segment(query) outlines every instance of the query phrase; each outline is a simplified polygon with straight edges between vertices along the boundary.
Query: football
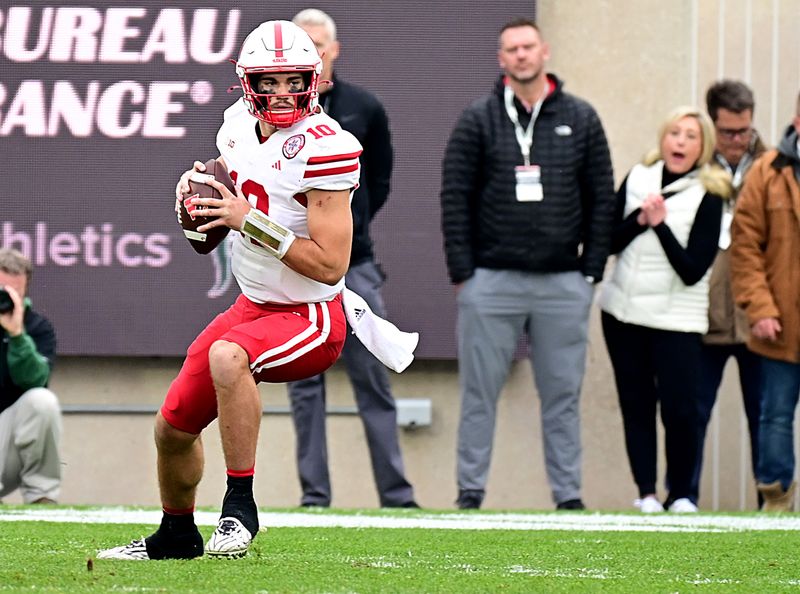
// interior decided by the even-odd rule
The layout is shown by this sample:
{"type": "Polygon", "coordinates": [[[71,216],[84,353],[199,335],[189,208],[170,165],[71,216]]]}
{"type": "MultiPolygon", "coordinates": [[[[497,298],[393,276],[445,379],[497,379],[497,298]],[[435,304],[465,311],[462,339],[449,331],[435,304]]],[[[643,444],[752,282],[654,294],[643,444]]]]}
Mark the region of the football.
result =
{"type": "Polygon", "coordinates": [[[198,232],[197,228],[208,222],[209,218],[202,215],[203,206],[187,205],[187,201],[191,198],[222,198],[221,194],[213,187],[201,181],[204,177],[212,177],[227,187],[230,191],[235,193],[234,184],[224,165],[215,159],[211,159],[205,162],[206,172],[195,172],[189,182],[190,191],[181,202],[178,220],[189,243],[197,253],[207,254],[214,250],[225,238],[230,230],[227,226],[216,227],[204,232],[198,232]]]}

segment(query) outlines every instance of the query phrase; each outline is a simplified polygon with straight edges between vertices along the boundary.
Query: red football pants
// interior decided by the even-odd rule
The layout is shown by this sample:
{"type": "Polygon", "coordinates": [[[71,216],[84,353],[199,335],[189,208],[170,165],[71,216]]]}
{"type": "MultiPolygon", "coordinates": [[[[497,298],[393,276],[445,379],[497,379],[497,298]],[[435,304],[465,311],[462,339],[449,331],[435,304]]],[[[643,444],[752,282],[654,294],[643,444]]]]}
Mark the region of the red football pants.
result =
{"type": "Polygon", "coordinates": [[[190,346],[179,374],[171,385],[161,409],[162,415],[169,424],[178,429],[193,434],[198,434],[217,417],[217,400],[210,372],[209,349],[219,339],[240,345],[248,354],[251,372],[256,382],[287,382],[306,378],[324,372],[336,361],[342,349],[346,335],[346,322],[339,295],[329,302],[302,304],[257,304],[241,295],[233,305],[215,318],[190,346]]]}

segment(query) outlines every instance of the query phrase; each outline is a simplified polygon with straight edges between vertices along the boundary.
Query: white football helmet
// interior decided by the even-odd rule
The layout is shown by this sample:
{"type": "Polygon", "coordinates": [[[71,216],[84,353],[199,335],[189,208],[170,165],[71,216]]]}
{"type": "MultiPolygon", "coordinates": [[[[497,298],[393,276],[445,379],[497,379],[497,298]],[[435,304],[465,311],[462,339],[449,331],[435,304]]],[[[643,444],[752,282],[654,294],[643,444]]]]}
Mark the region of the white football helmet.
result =
{"type": "Polygon", "coordinates": [[[250,33],[243,43],[238,61],[236,63],[236,72],[242,87],[245,101],[251,114],[263,121],[276,127],[288,127],[314,113],[318,104],[318,89],[319,79],[322,69],[322,61],[312,40],[303,29],[291,22],[282,20],[276,20],[263,23],[250,33]],[[258,80],[263,73],[299,73],[303,77],[305,90],[287,95],[258,93],[258,80]],[[294,109],[271,109],[271,102],[280,97],[290,97],[294,99],[294,109]]]}

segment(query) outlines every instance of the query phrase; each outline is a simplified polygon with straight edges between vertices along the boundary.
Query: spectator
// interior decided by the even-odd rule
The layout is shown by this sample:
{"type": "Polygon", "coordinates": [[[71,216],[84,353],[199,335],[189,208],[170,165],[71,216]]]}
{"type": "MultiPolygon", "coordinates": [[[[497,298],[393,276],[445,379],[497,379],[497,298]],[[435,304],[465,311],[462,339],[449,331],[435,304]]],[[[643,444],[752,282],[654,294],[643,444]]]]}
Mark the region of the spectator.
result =
{"type": "Polygon", "coordinates": [[[764,499],[763,511],[789,511],[793,509],[796,486],[794,479],[795,465],[793,421],[800,391],[800,204],[800,97],[798,97],[795,115],[777,149],[765,152],[752,167],[740,194],[732,228],[731,269],[733,289],[737,304],[743,308],[751,325],[751,336],[747,345],[758,356],[761,366],[761,411],[759,431],[758,489],[764,499]]]}
{"type": "MultiPolygon", "coordinates": [[[[203,540],[194,520],[195,495],[203,470],[202,430],[218,416],[228,485],[219,522],[204,550],[211,556],[233,558],[245,555],[259,530],[258,512],[253,493],[255,458],[262,408],[257,382],[286,382],[321,373],[336,361],[344,342],[347,327],[341,302],[352,237],[351,192],[358,185],[360,143],[318,108],[318,85],[323,65],[310,38],[302,29],[287,21],[269,21],[258,26],[244,41],[236,68],[244,96],[227,109],[216,140],[220,158],[236,181],[235,195],[219,182],[203,180],[220,191],[222,198],[188,198],[193,206],[205,207],[209,222],[197,229],[201,232],[223,224],[238,232],[233,244],[232,269],[242,292],[234,304],[212,321],[190,346],[180,373],[171,386],[156,420],[157,465],[163,512],[161,525],[152,536],[100,552],[98,558],[133,560],[197,557],[203,555],[203,540]]],[[[205,167],[199,162],[181,176],[175,191],[178,202],[189,192],[188,180],[205,167]]]]}
{"type": "MultiPolygon", "coordinates": [[[[306,9],[295,15],[293,22],[303,28],[315,43],[323,62],[322,81],[333,81],[332,86],[322,83],[319,101],[325,111],[358,139],[363,148],[359,189],[354,194],[351,206],[353,217],[353,240],[349,268],[345,277],[346,285],[364,298],[374,312],[381,316],[386,315],[381,291],[384,275],[374,258],[369,230],[370,222],[388,199],[393,160],[393,152],[387,115],[379,100],[369,92],[338,77],[332,67],[340,52],[335,23],[329,15],[317,9],[306,9]]],[[[412,487],[405,477],[397,430],[397,412],[386,369],[355,336],[349,333],[341,354],[364,428],[381,507],[417,507],[412,487]]],[[[327,456],[325,412],[326,404],[326,389],[324,373],[288,384],[297,439],[297,462],[302,492],[301,505],[329,507],[332,496],[327,456]]]]}
{"type": "Polygon", "coordinates": [[[497,402],[522,332],[530,338],[530,359],[540,400],[546,469],[556,509],[584,509],[581,493],[581,461],[579,400],[585,365],[588,317],[595,284],[601,279],[607,258],[614,205],[612,168],[605,134],[597,114],[588,103],[563,91],[563,83],[545,69],[550,53],[535,22],[520,18],[505,25],[499,33],[498,63],[503,72],[492,92],[463,111],[449,140],[444,158],[441,196],[444,243],[449,276],[457,291],[459,377],[462,394],[457,456],[458,508],[479,508],[484,498],[494,435],[497,402]]]}
{"type": "Polygon", "coordinates": [[[760,409],[758,358],[746,346],[749,333],[749,325],[743,311],[735,306],[730,283],[730,229],[736,198],[746,174],[756,158],[766,150],[753,126],[754,99],[751,91],[743,82],[724,80],[714,84],[708,89],[706,97],[707,110],[714,124],[716,133],[715,164],[723,168],[732,176],[733,194],[723,205],[722,227],[717,255],[713,265],[709,282],[709,328],[703,339],[701,354],[701,378],[698,394],[699,413],[698,432],[698,453],[689,496],[696,505],[698,501],[706,430],[714,406],[726,363],[732,357],[736,359],[743,402],[749,430],[752,466],[755,476],[758,457],[758,421],[760,409]]]}
{"type": "Polygon", "coordinates": [[[22,254],[14,249],[2,248],[0,255],[0,498],[20,488],[24,503],[55,503],[59,495],[61,480],[61,464],[59,450],[61,431],[61,413],[56,395],[47,388],[55,356],[56,340],[54,329],[49,320],[32,309],[30,300],[27,296],[32,274],[32,263],[22,254]]]}
{"type": "Polygon", "coordinates": [[[680,107],[672,111],[659,130],[658,147],[630,171],[619,188],[611,252],[617,255],[613,271],[600,296],[603,330],[615,376],[622,415],[628,456],[640,498],[636,503],[644,514],[665,509],[656,496],[656,467],[657,451],[656,410],[659,403],[665,432],[668,494],[666,505],[673,512],[697,512],[697,508],[690,498],[691,479],[697,456],[697,407],[697,387],[700,376],[701,337],[708,329],[708,278],[719,240],[723,198],[730,194],[730,176],[723,169],[710,167],[715,145],[713,125],[707,116],[692,107],[680,107]]]}

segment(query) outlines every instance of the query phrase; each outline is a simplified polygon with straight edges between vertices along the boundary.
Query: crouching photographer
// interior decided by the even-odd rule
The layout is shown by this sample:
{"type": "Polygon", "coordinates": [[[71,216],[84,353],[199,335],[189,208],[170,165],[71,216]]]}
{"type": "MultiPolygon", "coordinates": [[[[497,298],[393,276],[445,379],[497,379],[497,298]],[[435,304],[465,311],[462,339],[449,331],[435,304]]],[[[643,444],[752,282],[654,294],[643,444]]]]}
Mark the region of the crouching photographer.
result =
{"type": "Polygon", "coordinates": [[[0,249],[0,497],[19,489],[25,503],[55,503],[59,493],[61,478],[59,443],[61,431],[61,415],[57,397],[47,387],[55,354],[56,340],[53,326],[45,317],[32,310],[27,294],[32,272],[32,263],[17,250],[0,249]]]}

